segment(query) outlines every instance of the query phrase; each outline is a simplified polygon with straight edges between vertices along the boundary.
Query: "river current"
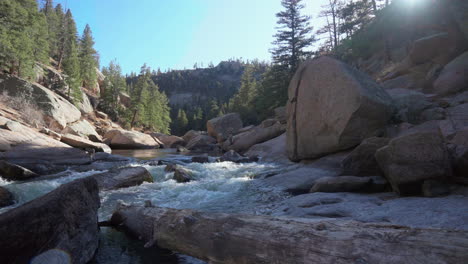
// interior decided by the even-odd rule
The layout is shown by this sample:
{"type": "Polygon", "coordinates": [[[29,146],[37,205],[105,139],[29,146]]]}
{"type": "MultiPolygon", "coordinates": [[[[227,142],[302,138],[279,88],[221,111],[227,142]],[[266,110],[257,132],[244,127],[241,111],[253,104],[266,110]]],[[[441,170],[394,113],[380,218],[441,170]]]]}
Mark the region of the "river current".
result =
{"type": "MultiPolygon", "coordinates": [[[[128,188],[111,191],[100,192],[101,206],[99,210],[99,220],[104,221],[109,219],[118,203],[135,204],[143,205],[147,200],[156,206],[183,209],[194,209],[202,211],[236,213],[261,214],[269,214],[274,206],[286,198],[287,194],[258,184],[253,178],[259,175],[280,170],[280,165],[272,163],[257,163],[237,164],[230,162],[206,163],[185,163],[190,157],[165,151],[154,151],[130,151],[117,153],[122,155],[131,156],[139,159],[160,158],[169,161],[180,163],[194,175],[195,180],[188,183],[178,183],[172,179],[173,173],[164,172],[164,166],[155,166],[143,165],[139,162],[135,162],[132,166],[143,166],[152,174],[154,182],[128,188]]],[[[181,264],[199,264],[204,262],[190,257],[168,251],[153,248],[145,249],[142,242],[129,238],[124,234],[111,228],[101,228],[100,246],[92,264],[150,264],[154,263],[181,264]]],[[[0,180],[0,184],[14,194],[17,203],[10,207],[0,209],[0,213],[4,212],[47,193],[61,185],[70,181],[106,171],[91,171],[85,172],[67,171],[60,174],[58,178],[23,183],[19,182],[8,182],[0,180]]]]}

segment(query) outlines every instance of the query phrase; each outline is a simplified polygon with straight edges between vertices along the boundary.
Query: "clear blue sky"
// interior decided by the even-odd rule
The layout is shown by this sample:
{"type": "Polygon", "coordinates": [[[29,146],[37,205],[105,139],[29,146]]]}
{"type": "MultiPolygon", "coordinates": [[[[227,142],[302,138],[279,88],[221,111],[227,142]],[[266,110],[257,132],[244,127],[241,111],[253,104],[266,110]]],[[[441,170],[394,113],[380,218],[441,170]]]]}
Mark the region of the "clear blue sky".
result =
{"type": "MultiPolygon", "coordinates": [[[[147,63],[151,68],[172,69],[192,68],[195,62],[202,63],[206,67],[210,61],[216,64],[230,58],[235,58],[269,60],[272,36],[275,32],[276,20],[275,14],[281,9],[280,0],[55,0],[55,3],[60,3],[66,8],[70,8],[77,23],[78,31],[81,33],[87,23],[91,26],[96,43],[95,47],[101,58],[101,66],[106,65],[115,58],[121,65],[124,73],[137,72],[143,63],[147,63]]],[[[305,0],[307,6],[304,13],[316,17],[321,5],[326,0],[305,0]]]]}

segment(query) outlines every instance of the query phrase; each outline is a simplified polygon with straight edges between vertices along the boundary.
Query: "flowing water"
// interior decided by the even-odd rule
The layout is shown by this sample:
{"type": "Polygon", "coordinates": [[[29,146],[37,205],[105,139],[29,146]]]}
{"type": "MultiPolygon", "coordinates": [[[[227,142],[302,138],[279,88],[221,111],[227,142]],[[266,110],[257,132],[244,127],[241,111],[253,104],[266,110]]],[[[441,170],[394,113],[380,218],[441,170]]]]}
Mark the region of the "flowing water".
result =
{"type": "MultiPolygon", "coordinates": [[[[172,179],[173,173],[164,172],[164,166],[154,166],[144,165],[153,176],[154,182],[138,186],[100,193],[101,207],[99,211],[99,217],[100,221],[108,220],[117,204],[121,202],[129,204],[143,204],[147,201],[151,201],[153,205],[157,206],[181,209],[189,208],[203,211],[216,212],[268,214],[273,206],[286,198],[286,194],[257,184],[252,178],[260,174],[280,170],[279,165],[268,163],[259,163],[237,164],[229,162],[203,164],[197,163],[184,164],[184,167],[193,173],[195,181],[187,183],[178,183],[172,179]]],[[[155,248],[145,249],[142,242],[129,238],[124,234],[109,228],[101,228],[101,234],[100,247],[92,264],[139,264],[162,263],[173,264],[177,263],[196,264],[205,263],[196,259],[186,256],[155,248]]],[[[10,190],[15,196],[17,203],[11,207],[0,209],[0,213],[45,194],[63,184],[78,178],[86,177],[104,171],[95,171],[81,172],[67,171],[56,176],[63,176],[51,179],[24,183],[0,181],[0,185],[10,190]]],[[[172,154],[166,151],[153,151],[137,151],[119,152],[119,154],[144,159],[157,157],[176,162],[186,162],[190,157],[172,154]]],[[[135,162],[134,166],[142,166],[135,162]]]]}

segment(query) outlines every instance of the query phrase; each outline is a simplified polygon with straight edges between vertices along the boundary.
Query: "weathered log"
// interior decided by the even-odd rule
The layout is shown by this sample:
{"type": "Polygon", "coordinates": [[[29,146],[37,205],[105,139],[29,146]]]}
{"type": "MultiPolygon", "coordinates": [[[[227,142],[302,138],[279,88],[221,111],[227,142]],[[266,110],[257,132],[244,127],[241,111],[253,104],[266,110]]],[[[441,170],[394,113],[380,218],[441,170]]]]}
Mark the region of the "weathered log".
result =
{"type": "Polygon", "coordinates": [[[210,213],[154,207],[120,206],[112,217],[111,222],[136,236],[146,242],[146,248],[154,245],[196,257],[212,263],[244,264],[251,263],[336,263],[382,263],[465,263],[468,258],[468,231],[432,229],[420,229],[384,224],[374,224],[340,220],[324,220],[277,218],[267,216],[233,215],[218,213],[210,213]]]}

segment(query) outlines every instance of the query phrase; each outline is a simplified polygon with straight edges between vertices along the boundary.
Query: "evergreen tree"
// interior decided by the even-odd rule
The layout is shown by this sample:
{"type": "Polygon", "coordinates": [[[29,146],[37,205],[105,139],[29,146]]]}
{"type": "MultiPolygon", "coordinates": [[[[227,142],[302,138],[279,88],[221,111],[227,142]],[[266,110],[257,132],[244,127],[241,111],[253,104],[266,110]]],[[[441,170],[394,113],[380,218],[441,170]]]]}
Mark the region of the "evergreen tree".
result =
{"type": "Polygon", "coordinates": [[[103,75],[106,76],[103,89],[105,94],[102,94],[103,103],[104,111],[108,113],[113,113],[114,118],[116,118],[118,114],[116,111],[118,107],[119,93],[126,91],[126,83],[125,79],[122,75],[121,67],[116,61],[111,61],[108,67],[104,67],[102,70],[103,75]]]}
{"type": "Polygon", "coordinates": [[[305,49],[309,48],[316,39],[310,35],[313,29],[309,24],[310,17],[301,15],[301,11],[305,6],[301,4],[302,0],[282,0],[281,3],[285,10],[282,11],[276,14],[278,21],[277,34],[273,35],[276,39],[272,44],[276,46],[276,47],[272,49],[273,60],[275,64],[286,65],[293,74],[301,61],[311,54],[305,49]]]}
{"type": "Polygon", "coordinates": [[[78,51],[76,41],[72,41],[69,43],[68,52],[69,52],[63,63],[64,72],[67,76],[66,80],[69,86],[68,97],[73,99],[75,103],[81,102],[82,100],[81,82],[80,69],[80,63],[78,55],[78,51]]]}
{"type": "Polygon", "coordinates": [[[37,1],[33,0],[2,0],[0,3],[0,68],[14,74],[25,77],[33,77],[33,72],[34,62],[46,60],[45,51],[46,53],[49,47],[43,42],[47,36],[45,32],[45,23],[44,18],[38,11],[37,1]]]}
{"type": "Polygon", "coordinates": [[[179,109],[178,112],[175,126],[176,124],[177,131],[173,131],[175,132],[179,135],[182,135],[187,129],[188,123],[188,119],[186,113],[183,109],[179,109]]]}
{"type": "Polygon", "coordinates": [[[230,101],[229,106],[230,112],[238,112],[241,116],[243,120],[246,124],[251,124],[256,123],[257,119],[256,112],[254,108],[253,101],[257,95],[257,81],[254,75],[255,71],[255,66],[251,64],[246,67],[242,76],[241,81],[241,85],[239,90],[230,101]]]}
{"type": "Polygon", "coordinates": [[[80,61],[80,72],[83,83],[83,87],[90,89],[94,88],[96,84],[97,78],[96,68],[98,64],[96,60],[96,52],[94,48],[94,41],[92,35],[91,29],[89,25],[86,25],[82,36],[80,42],[80,51],[79,55],[80,61]]]}
{"type": "Polygon", "coordinates": [[[43,8],[42,11],[45,15],[47,21],[48,29],[48,34],[49,52],[49,56],[55,58],[58,53],[58,32],[60,32],[59,27],[60,29],[60,22],[55,9],[54,6],[53,0],[45,0],[45,3],[43,8]]]}
{"type": "Polygon", "coordinates": [[[145,108],[145,104],[148,99],[148,90],[151,73],[149,68],[144,64],[141,68],[140,74],[134,87],[131,96],[132,101],[131,106],[131,111],[132,115],[130,123],[130,127],[134,127],[139,119],[142,120],[141,116],[144,116],[145,108]]]}

